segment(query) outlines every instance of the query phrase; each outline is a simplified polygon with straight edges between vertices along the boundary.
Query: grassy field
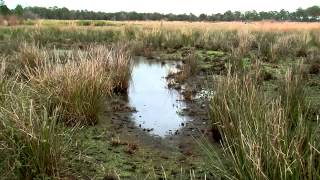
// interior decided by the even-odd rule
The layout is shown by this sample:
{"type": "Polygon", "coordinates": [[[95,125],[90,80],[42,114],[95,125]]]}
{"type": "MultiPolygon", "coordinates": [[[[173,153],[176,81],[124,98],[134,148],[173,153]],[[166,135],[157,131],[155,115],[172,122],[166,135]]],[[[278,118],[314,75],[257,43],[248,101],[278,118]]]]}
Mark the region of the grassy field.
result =
{"type": "Polygon", "coordinates": [[[109,178],[118,179],[133,178],[196,179],[208,176],[223,179],[320,179],[320,134],[319,130],[320,98],[320,23],[263,22],[251,23],[229,22],[210,23],[204,22],[144,22],[80,21],[37,20],[25,21],[23,25],[10,27],[0,27],[0,57],[1,61],[0,76],[0,173],[4,179],[22,179],[47,178],[58,179],[109,178]],[[160,61],[167,60],[175,60],[185,62],[178,73],[169,74],[173,79],[172,87],[183,86],[189,87],[181,92],[187,100],[194,102],[192,91],[200,92],[202,88],[213,93],[200,100],[209,107],[205,115],[210,116],[205,137],[214,138],[215,143],[195,139],[202,154],[201,158],[189,157],[178,152],[164,152],[143,146],[139,148],[128,139],[108,138],[115,133],[110,123],[104,121],[105,126],[100,125],[101,117],[110,120],[111,116],[102,113],[108,109],[115,112],[113,100],[126,96],[131,76],[131,66],[134,56],[143,56],[160,61]],[[182,157],[185,159],[184,170],[175,160],[182,157]],[[203,79],[207,82],[204,86],[203,79]]]}

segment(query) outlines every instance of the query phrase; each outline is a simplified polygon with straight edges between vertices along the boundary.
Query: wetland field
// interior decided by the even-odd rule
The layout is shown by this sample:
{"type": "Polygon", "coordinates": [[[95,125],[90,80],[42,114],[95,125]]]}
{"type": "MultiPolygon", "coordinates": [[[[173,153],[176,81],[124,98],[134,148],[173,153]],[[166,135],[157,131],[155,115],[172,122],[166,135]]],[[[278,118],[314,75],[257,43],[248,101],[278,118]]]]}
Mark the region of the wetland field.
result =
{"type": "Polygon", "coordinates": [[[147,179],[316,179],[320,178],[320,23],[314,22],[228,22],[124,21],[86,21],[85,26],[83,20],[29,20],[17,26],[0,26],[0,179],[147,179]]]}

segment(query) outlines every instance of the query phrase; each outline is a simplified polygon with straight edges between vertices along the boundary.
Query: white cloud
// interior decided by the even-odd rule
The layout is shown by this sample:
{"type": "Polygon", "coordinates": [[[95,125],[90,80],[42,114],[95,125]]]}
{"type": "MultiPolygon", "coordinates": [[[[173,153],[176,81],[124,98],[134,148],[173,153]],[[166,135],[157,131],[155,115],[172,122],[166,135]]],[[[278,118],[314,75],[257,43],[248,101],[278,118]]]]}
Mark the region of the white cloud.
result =
{"type": "Polygon", "coordinates": [[[299,7],[305,8],[314,5],[320,4],[319,0],[7,0],[6,3],[10,8],[14,8],[17,4],[21,4],[24,6],[39,6],[50,7],[55,6],[62,7],[66,7],[70,9],[85,9],[89,10],[109,12],[126,11],[149,12],[174,13],[176,14],[181,13],[192,13],[196,14],[205,13],[210,14],[229,10],[236,11],[234,10],[245,11],[250,10],[265,11],[285,9],[290,11],[294,11],[299,7]]]}

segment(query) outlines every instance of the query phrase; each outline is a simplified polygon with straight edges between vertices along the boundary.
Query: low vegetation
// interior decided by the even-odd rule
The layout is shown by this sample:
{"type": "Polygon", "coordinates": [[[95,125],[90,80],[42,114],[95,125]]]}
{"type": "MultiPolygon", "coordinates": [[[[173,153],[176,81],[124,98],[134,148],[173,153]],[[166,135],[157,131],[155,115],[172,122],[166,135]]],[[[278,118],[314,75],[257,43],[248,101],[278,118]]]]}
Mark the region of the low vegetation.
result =
{"type": "Polygon", "coordinates": [[[211,160],[210,164],[216,173],[228,179],[298,179],[305,178],[316,179],[320,177],[319,154],[319,145],[315,142],[319,141],[319,122],[315,119],[308,119],[307,101],[305,103],[304,87],[301,81],[301,74],[288,69],[279,92],[275,97],[268,97],[261,89],[254,78],[247,75],[229,74],[218,82],[215,94],[211,102],[211,118],[215,126],[219,131],[222,137],[221,142],[224,150],[222,158],[217,156],[213,152],[208,151],[209,155],[216,158],[211,160]]]}
{"type": "Polygon", "coordinates": [[[130,59],[124,48],[118,49],[117,47],[109,48],[105,46],[92,45],[85,50],[75,50],[68,52],[62,56],[60,51],[52,51],[48,49],[42,49],[33,44],[24,44],[19,49],[16,56],[6,60],[2,58],[1,77],[1,101],[0,105],[1,131],[0,135],[1,149],[1,174],[5,177],[29,178],[62,177],[64,172],[63,165],[63,157],[68,149],[68,136],[70,136],[70,130],[62,127],[67,125],[94,124],[98,121],[98,116],[101,111],[101,105],[117,91],[126,91],[127,85],[130,78],[130,69],[129,65],[130,59]],[[10,68],[6,69],[7,66],[14,66],[19,69],[10,68]]]}
{"type": "MultiPolygon", "coordinates": [[[[163,63],[168,59],[180,61],[184,64],[178,67],[179,71],[173,76],[175,85],[195,87],[210,84],[204,101],[209,104],[210,126],[219,136],[219,151],[204,147],[210,161],[206,164],[215,177],[230,179],[320,179],[320,146],[316,143],[320,140],[319,127],[319,80],[320,36],[318,23],[278,23],[264,22],[247,24],[243,23],[167,22],[117,22],[80,20],[72,21],[29,20],[30,26],[0,28],[0,55],[1,61],[0,76],[0,172],[4,178],[65,178],[72,172],[91,169],[90,176],[96,173],[89,164],[95,161],[81,154],[86,151],[98,154],[99,160],[106,164],[105,159],[118,159],[117,163],[122,165],[125,158],[133,158],[133,153],[142,154],[143,148],[133,143],[127,142],[127,148],[117,141],[117,129],[107,132],[105,128],[95,131],[101,115],[107,116],[106,121],[117,123],[104,112],[120,97],[126,98],[130,80],[132,56],[143,55],[163,63]],[[86,141],[82,143],[72,136],[75,129],[86,141]],[[110,145],[105,145],[108,137],[112,137],[110,145]],[[125,149],[126,154],[119,153],[119,149],[125,149]],[[99,151],[91,146],[97,146],[103,150],[99,151]],[[114,153],[107,158],[105,153],[114,153]],[[87,165],[76,167],[81,162],[87,165]],[[71,159],[73,164],[66,162],[71,159]]],[[[185,89],[185,99],[193,103],[195,89],[185,89]]],[[[143,161],[131,166],[143,167],[145,163],[150,163],[147,156],[143,161]]],[[[116,174],[95,164],[93,168],[101,168],[105,174],[116,174]]],[[[134,171],[145,175],[149,172],[134,171]]],[[[135,111],[127,107],[126,111],[135,111]]],[[[164,173],[165,166],[160,172],[164,173]]]]}

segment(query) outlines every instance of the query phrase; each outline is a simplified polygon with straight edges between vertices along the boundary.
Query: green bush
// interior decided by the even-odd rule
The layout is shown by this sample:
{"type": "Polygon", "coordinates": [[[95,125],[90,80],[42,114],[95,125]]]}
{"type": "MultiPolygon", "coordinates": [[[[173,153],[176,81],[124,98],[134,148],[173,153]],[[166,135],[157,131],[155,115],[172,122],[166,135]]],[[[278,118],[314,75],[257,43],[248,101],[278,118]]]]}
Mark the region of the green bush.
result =
{"type": "Polygon", "coordinates": [[[93,21],[85,20],[79,20],[81,21],[77,21],[77,25],[80,26],[91,26],[92,22],[93,21]]]}

